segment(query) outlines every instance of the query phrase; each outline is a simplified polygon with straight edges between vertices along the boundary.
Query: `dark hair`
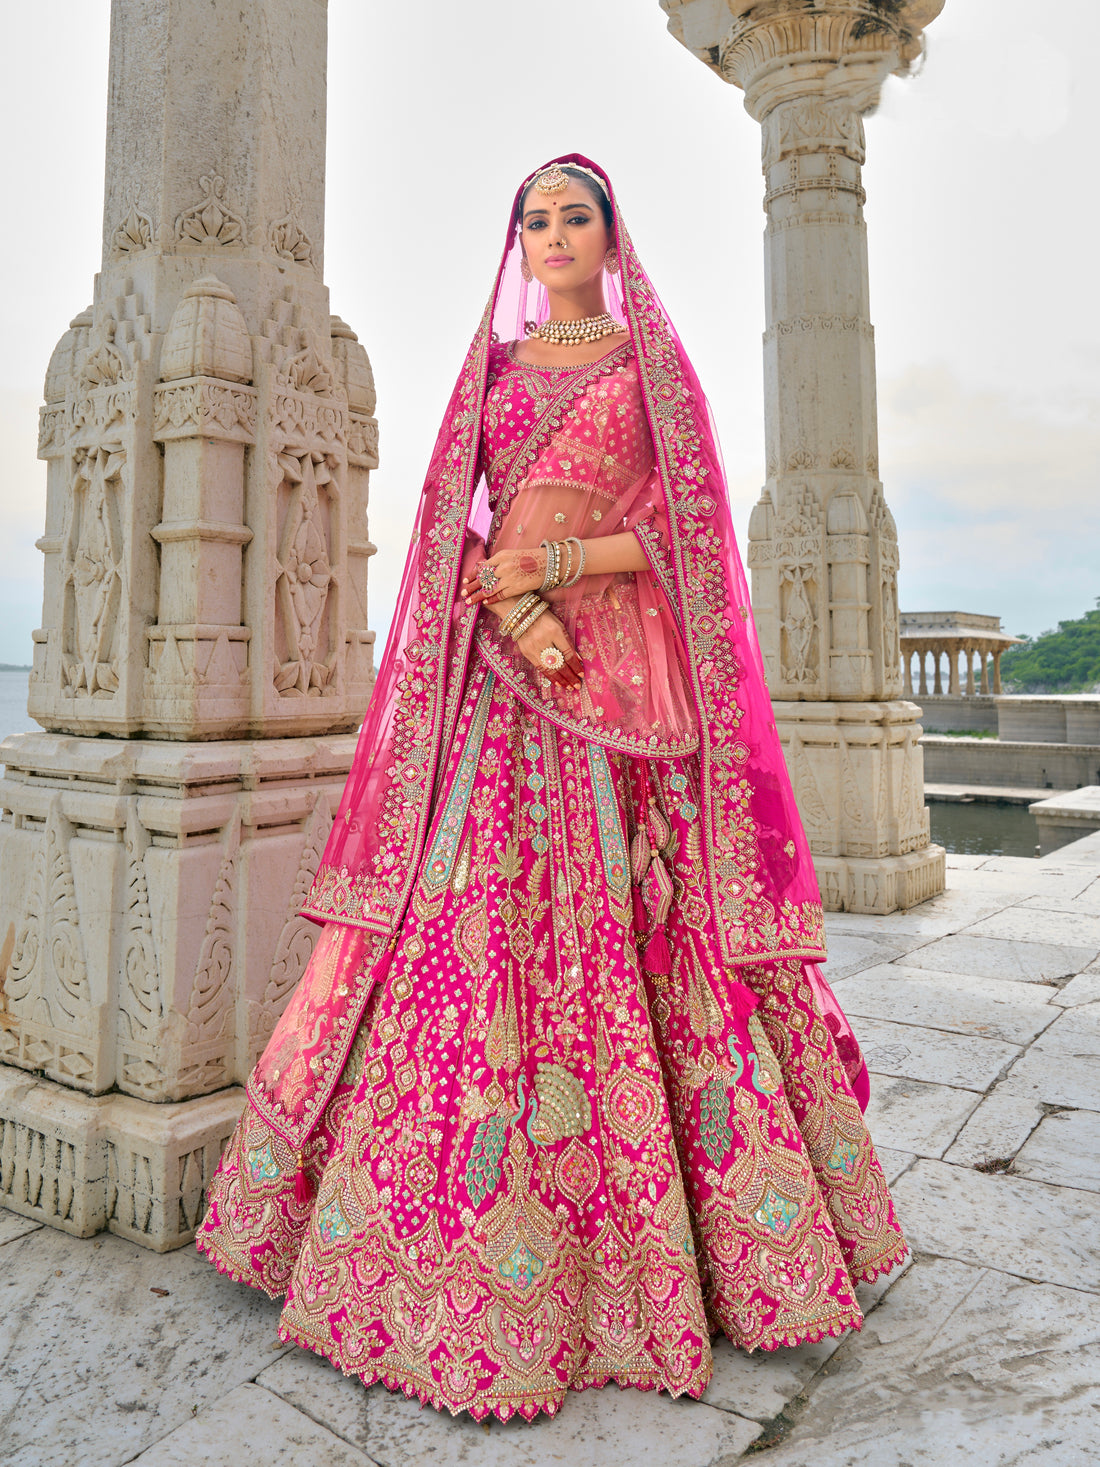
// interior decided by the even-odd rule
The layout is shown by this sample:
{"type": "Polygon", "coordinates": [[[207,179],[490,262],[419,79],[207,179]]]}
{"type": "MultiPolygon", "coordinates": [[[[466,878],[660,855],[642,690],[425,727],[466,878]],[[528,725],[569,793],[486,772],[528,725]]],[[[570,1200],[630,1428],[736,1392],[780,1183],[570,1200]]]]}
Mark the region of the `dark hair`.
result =
{"type": "MultiPolygon", "coordinates": [[[[606,226],[611,231],[614,226],[614,215],[610,201],[600,185],[592,176],[570,165],[561,165],[561,170],[572,180],[581,184],[599,206],[606,226]]],[[[523,213],[528,195],[536,182],[533,178],[518,201],[516,222],[517,227],[522,227],[523,213]]]]}

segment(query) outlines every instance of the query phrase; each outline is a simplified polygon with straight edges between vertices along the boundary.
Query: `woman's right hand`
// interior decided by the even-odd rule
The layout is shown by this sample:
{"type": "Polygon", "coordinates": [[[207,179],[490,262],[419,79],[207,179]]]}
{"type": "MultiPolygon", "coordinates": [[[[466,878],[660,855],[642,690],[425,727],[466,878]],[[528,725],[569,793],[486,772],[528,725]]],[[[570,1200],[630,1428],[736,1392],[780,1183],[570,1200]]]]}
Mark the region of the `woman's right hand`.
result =
{"type": "Polygon", "coordinates": [[[580,687],[583,679],[583,665],[564,627],[551,610],[543,613],[533,625],[516,643],[518,649],[532,666],[545,678],[557,686],[576,689],[580,687]],[[565,660],[561,667],[551,672],[541,661],[541,654],[549,647],[558,648],[565,660]]]}

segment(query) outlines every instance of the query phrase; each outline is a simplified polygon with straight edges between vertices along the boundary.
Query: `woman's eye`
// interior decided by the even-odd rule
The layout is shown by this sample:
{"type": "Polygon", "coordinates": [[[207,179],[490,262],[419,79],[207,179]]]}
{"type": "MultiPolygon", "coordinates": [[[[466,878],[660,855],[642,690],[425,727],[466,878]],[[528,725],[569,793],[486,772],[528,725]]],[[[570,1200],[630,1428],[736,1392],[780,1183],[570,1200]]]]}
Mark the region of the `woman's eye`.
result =
{"type": "Polygon", "coordinates": [[[589,216],[575,216],[567,221],[570,225],[583,225],[589,222],[589,216]]]}

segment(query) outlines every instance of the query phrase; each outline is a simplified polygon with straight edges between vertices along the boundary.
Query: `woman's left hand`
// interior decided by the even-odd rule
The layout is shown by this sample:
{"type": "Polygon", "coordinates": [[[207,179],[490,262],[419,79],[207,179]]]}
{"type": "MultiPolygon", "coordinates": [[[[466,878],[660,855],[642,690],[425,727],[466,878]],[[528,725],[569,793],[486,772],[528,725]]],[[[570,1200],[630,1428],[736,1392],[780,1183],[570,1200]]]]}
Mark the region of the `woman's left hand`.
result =
{"type": "Polygon", "coordinates": [[[485,601],[490,604],[506,599],[514,598],[526,592],[540,589],[545,575],[547,551],[542,547],[534,549],[524,549],[501,551],[478,563],[472,575],[463,578],[460,588],[461,598],[471,606],[485,601]]]}

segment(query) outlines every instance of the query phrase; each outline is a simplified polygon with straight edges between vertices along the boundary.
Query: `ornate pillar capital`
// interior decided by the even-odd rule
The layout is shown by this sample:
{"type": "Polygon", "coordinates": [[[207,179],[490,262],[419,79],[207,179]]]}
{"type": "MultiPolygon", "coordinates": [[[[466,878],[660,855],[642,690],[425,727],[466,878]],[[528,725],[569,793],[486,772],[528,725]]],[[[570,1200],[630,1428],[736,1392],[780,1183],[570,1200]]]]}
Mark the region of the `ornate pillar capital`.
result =
{"type": "Polygon", "coordinates": [[[673,0],[660,0],[671,33],[722,79],[745,90],[745,109],[760,122],[780,103],[811,97],[819,103],[845,102],[840,111],[866,112],[877,104],[882,83],[890,73],[905,73],[923,52],[923,30],[943,9],[943,0],[822,0],[673,0]]]}

